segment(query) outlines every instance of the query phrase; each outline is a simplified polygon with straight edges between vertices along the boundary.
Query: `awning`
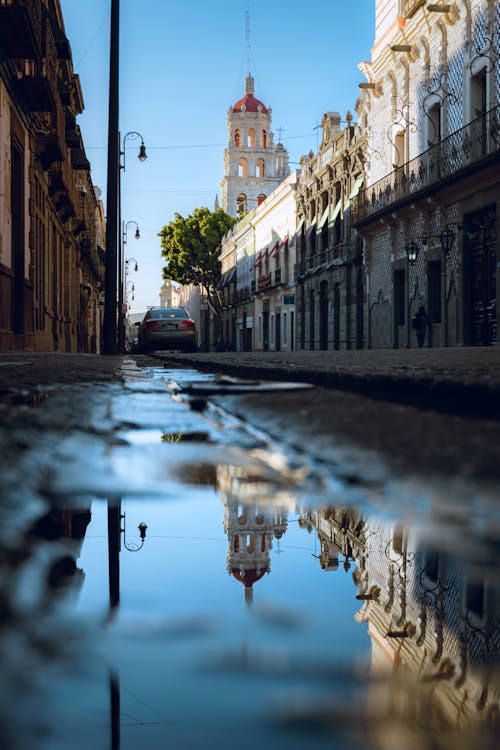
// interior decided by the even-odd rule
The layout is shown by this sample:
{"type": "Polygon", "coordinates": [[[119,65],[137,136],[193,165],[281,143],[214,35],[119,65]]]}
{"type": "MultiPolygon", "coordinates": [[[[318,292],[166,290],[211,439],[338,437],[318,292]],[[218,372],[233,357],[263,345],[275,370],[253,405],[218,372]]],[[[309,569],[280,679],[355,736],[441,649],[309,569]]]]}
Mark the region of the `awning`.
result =
{"type": "Polygon", "coordinates": [[[269,252],[269,258],[271,258],[273,257],[277,254],[279,246],[279,240],[277,240],[270,251],[269,252]]]}
{"type": "Polygon", "coordinates": [[[297,226],[296,231],[295,233],[298,234],[300,233],[304,224],[305,219],[303,218],[302,218],[297,226]]]}
{"type": "Polygon", "coordinates": [[[236,273],[236,267],[233,267],[228,271],[223,274],[219,282],[218,289],[221,290],[227,286],[231,283],[236,273]]]}
{"type": "Polygon", "coordinates": [[[332,215],[329,221],[329,225],[330,225],[334,224],[341,209],[342,203],[341,198],[337,203],[334,210],[332,215]]]}
{"type": "Polygon", "coordinates": [[[288,235],[286,235],[284,239],[277,243],[273,249],[272,253],[273,254],[268,257],[277,257],[282,248],[283,248],[288,241],[288,235]]]}
{"type": "Polygon", "coordinates": [[[329,207],[328,205],[325,209],[317,228],[317,233],[321,232],[322,228],[326,221],[328,216],[329,211],[329,207]]]}
{"type": "Polygon", "coordinates": [[[314,218],[306,233],[306,238],[309,238],[315,227],[316,223],[316,218],[314,218]]]}
{"type": "Polygon", "coordinates": [[[364,176],[359,176],[356,180],[354,185],[349,196],[349,200],[350,200],[357,196],[362,185],[364,180],[364,176]]]}

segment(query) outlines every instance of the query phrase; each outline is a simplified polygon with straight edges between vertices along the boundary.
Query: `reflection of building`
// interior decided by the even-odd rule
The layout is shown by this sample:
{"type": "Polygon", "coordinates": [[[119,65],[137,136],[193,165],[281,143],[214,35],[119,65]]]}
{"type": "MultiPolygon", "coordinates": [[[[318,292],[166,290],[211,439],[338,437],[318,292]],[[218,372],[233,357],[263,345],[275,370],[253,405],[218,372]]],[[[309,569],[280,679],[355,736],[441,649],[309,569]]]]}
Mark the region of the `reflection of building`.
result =
{"type": "MultiPolygon", "coordinates": [[[[328,508],[303,515],[301,525],[316,528],[321,545],[320,563],[323,569],[332,570],[338,568],[338,553],[358,564],[352,575],[358,591],[356,598],[364,603],[356,615],[357,622],[367,622],[372,651],[371,674],[372,678],[367,707],[371,741],[379,748],[393,747],[395,732],[401,747],[405,747],[404,732],[434,736],[438,733],[475,732],[477,727],[486,734],[493,732],[500,711],[500,687],[498,681],[498,665],[500,660],[499,587],[484,571],[464,574],[449,557],[434,550],[418,547],[408,532],[400,526],[386,527],[363,520],[351,510],[328,508]]],[[[423,739],[421,746],[428,747],[423,739]]]]}
{"type": "Polygon", "coordinates": [[[160,292],[160,307],[173,307],[173,298],[174,286],[172,281],[166,280],[162,285],[160,292]]]}
{"type": "Polygon", "coordinates": [[[245,601],[251,604],[253,597],[253,584],[270,572],[270,553],[274,539],[280,539],[287,529],[286,509],[263,502],[270,496],[269,485],[251,478],[240,468],[226,466],[218,469],[218,483],[225,508],[224,521],[224,530],[228,537],[227,571],[244,585],[245,601]]]}

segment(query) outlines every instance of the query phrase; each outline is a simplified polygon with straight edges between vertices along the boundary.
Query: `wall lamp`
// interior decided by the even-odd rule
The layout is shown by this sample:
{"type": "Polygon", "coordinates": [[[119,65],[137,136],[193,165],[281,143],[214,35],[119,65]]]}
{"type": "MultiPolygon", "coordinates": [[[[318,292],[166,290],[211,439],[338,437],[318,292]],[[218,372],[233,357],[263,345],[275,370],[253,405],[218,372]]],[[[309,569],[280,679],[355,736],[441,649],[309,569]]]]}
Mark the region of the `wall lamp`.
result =
{"type": "Polygon", "coordinates": [[[446,256],[451,250],[453,246],[456,234],[447,226],[441,231],[439,236],[442,250],[446,256]]]}
{"type": "Polygon", "coordinates": [[[133,552],[140,550],[143,546],[145,541],[147,528],[147,524],[144,522],[140,522],[138,526],[139,533],[140,537],[140,544],[133,542],[128,542],[126,539],[126,514],[124,513],[119,515],[123,522],[123,526],[120,526],[120,534],[123,534],[123,544],[126,549],[133,552]]]}
{"type": "Polygon", "coordinates": [[[419,253],[419,248],[417,243],[414,239],[405,245],[405,250],[407,254],[408,260],[412,266],[416,263],[419,253]]]}

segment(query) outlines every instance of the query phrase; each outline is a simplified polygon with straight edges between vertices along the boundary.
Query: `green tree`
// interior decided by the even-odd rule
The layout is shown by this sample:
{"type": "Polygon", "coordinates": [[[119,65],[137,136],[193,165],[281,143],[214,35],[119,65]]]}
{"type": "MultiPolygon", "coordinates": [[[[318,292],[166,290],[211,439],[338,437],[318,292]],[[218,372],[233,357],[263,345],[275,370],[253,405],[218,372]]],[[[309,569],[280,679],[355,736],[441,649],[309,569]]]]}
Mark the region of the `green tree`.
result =
{"type": "Polygon", "coordinates": [[[221,297],[218,289],[221,273],[219,259],[222,239],[237,221],[220,208],[212,212],[207,207],[196,208],[193,213],[184,217],[176,212],[174,220],[165,226],[159,233],[161,239],[162,253],[167,262],[163,270],[163,278],[175,281],[183,285],[198,284],[205,290],[210,308],[219,318],[221,311],[221,297]]]}

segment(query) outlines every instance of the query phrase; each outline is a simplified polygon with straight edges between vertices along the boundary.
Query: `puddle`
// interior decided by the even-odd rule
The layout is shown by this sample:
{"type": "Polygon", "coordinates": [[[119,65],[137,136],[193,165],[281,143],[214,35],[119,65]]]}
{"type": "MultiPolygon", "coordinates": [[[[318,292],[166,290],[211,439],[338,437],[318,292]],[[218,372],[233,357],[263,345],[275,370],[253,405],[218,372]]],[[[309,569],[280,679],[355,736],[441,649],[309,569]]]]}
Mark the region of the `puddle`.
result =
{"type": "MultiPolygon", "coordinates": [[[[499,524],[495,498],[472,498],[458,481],[426,486],[413,480],[391,481],[374,469],[363,478],[341,463],[318,461],[301,450],[283,450],[263,433],[209,403],[203,415],[190,411],[175,390],[196,380],[192,370],[170,372],[158,367],[153,373],[154,385],[113,391],[112,407],[98,415],[114,424],[113,441],[79,431],[45,434],[36,460],[28,458],[19,468],[25,479],[3,476],[10,492],[0,557],[0,695],[0,746],[6,750],[161,749],[165,747],[297,750],[341,747],[347,750],[460,750],[496,748],[500,726],[499,524]],[[21,524],[18,506],[31,509],[21,524]],[[18,523],[9,527],[9,512],[18,523]]],[[[214,378],[200,374],[200,385],[214,378]]]]}

